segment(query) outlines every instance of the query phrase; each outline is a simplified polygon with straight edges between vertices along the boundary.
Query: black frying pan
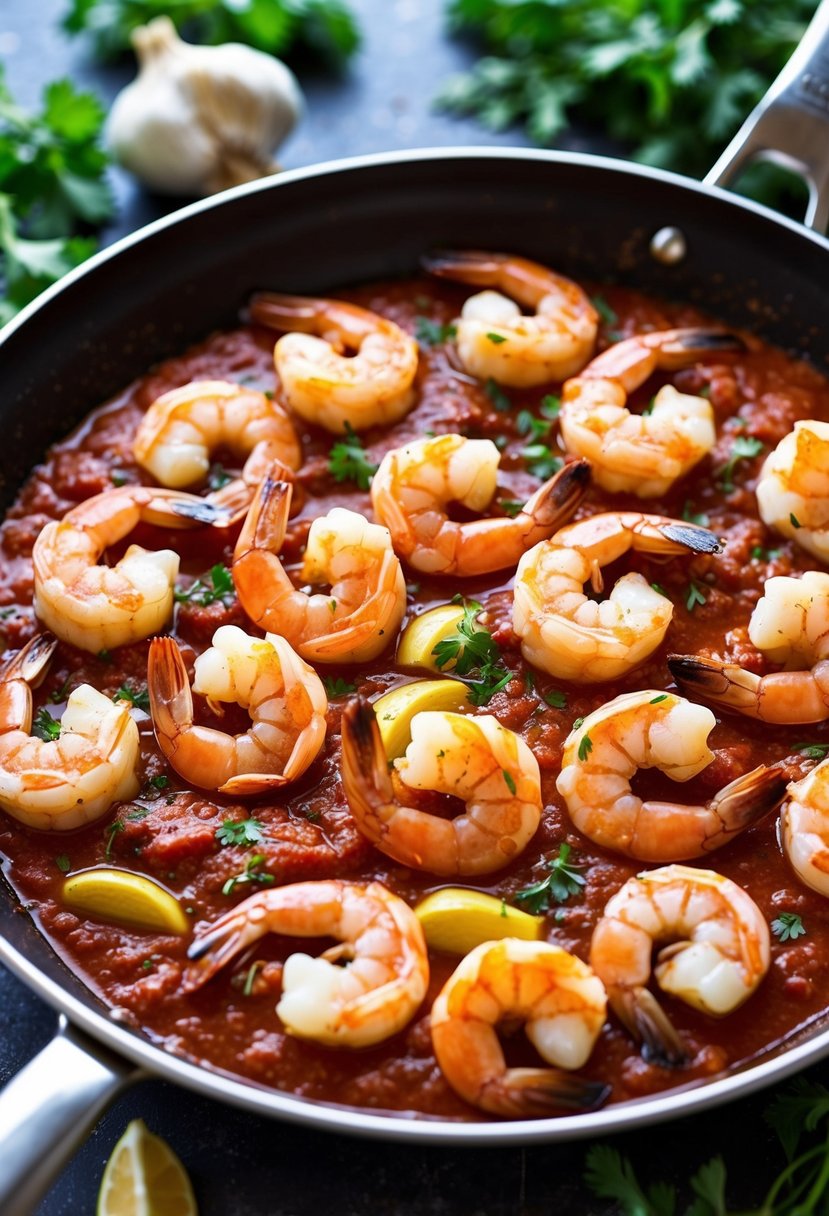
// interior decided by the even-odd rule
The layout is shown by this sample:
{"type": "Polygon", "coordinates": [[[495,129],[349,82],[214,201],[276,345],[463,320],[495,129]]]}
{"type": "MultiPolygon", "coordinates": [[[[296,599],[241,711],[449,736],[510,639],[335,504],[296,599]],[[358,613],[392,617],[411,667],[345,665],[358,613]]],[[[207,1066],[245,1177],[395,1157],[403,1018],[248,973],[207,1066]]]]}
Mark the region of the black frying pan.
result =
{"type": "MultiPolygon", "coordinates": [[[[423,251],[433,247],[507,248],[582,278],[628,283],[655,294],[695,302],[727,322],[743,326],[829,370],[829,241],[756,205],[680,177],[593,157],[527,151],[470,149],[381,155],[290,172],[195,205],[150,226],[100,254],[51,289],[0,334],[0,370],[4,447],[0,462],[0,502],[6,506],[42,452],[96,405],[159,359],[179,352],[212,329],[233,324],[251,291],[264,286],[299,293],[334,293],[345,284],[412,273],[423,251]]],[[[807,1036],[740,1072],[587,1115],[524,1122],[460,1124],[413,1120],[313,1103],[218,1075],[169,1055],[118,1021],[59,960],[7,888],[0,890],[0,959],[64,1016],[57,1038],[9,1084],[0,1098],[0,1209],[8,1216],[24,1215],[121,1083],[148,1071],[255,1111],[323,1128],[386,1138],[483,1144],[587,1137],[678,1116],[759,1088],[829,1053],[829,1026],[813,1026],[807,1036]]],[[[746,155],[766,155],[796,168],[811,182],[809,223],[825,226],[829,213],[829,0],[824,1],[803,44],[778,82],[710,175],[713,184],[736,170],[746,155]]]]}

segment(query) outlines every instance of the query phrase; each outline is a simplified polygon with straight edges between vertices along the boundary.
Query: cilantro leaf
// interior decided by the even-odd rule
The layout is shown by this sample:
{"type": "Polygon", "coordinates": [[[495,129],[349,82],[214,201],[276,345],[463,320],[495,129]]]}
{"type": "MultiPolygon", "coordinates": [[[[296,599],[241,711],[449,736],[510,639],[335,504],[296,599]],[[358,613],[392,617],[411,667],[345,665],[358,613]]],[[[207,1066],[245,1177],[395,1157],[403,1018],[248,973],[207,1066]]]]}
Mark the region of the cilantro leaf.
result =
{"type": "Polygon", "coordinates": [[[347,422],[344,439],[332,447],[329,454],[329,472],[336,482],[352,481],[363,491],[368,490],[371,480],[379,465],[370,461],[365,454],[362,442],[347,422]]]}
{"type": "Polygon", "coordinates": [[[580,867],[570,862],[571,846],[564,842],[560,847],[557,855],[547,863],[550,873],[543,879],[516,893],[515,900],[525,904],[528,911],[534,914],[549,910],[551,900],[557,903],[566,903],[570,896],[579,894],[586,882],[580,867]]]}
{"type": "Polygon", "coordinates": [[[233,603],[236,594],[230,570],[222,564],[216,564],[210,569],[209,582],[204,579],[199,579],[185,590],[175,590],[174,597],[177,602],[187,602],[202,606],[207,606],[215,602],[220,602],[227,607],[233,603]]]}
{"type": "Polygon", "coordinates": [[[542,481],[548,481],[563,465],[563,460],[552,452],[547,444],[539,443],[534,443],[522,448],[521,454],[527,462],[527,469],[532,475],[537,477],[542,481]]]}
{"type": "Polygon", "coordinates": [[[439,669],[443,670],[451,665],[454,674],[462,678],[477,674],[478,679],[466,679],[469,699],[474,706],[486,705],[492,697],[513,678],[513,672],[503,666],[500,648],[489,631],[477,625],[477,616],[483,606],[476,601],[464,601],[463,606],[463,616],[456,626],[454,634],[438,642],[432,651],[439,669]]]}
{"type": "Polygon", "coordinates": [[[149,694],[146,687],[137,691],[134,690],[126,684],[122,684],[112,696],[113,701],[125,700],[131,703],[135,707],[145,711],[149,712],[150,708],[149,694]]]}
{"type": "Polygon", "coordinates": [[[791,940],[795,940],[799,937],[806,935],[806,930],[798,913],[784,913],[771,922],[771,930],[781,943],[791,940]]]}
{"type": "Polygon", "coordinates": [[[644,1192],[629,1160],[612,1147],[600,1144],[590,1147],[586,1157],[585,1183],[597,1197],[614,1200],[618,1203],[624,1216],[673,1216],[675,1205],[675,1192],[673,1187],[660,1185],[644,1192]]]}
{"type": "Polygon", "coordinates": [[[263,824],[255,818],[248,818],[242,821],[226,820],[214,831],[218,843],[223,846],[242,846],[247,847],[261,842],[263,838],[263,824]]]}
{"type": "Polygon", "coordinates": [[[722,489],[729,493],[734,488],[733,477],[736,466],[739,462],[756,457],[764,450],[764,444],[758,439],[742,435],[736,437],[732,444],[729,460],[719,471],[719,479],[722,489]]]}
{"type": "Polygon", "coordinates": [[[829,754],[829,744],[802,742],[793,745],[793,750],[802,752],[807,758],[811,759],[822,760],[829,754]]]}
{"type": "Polygon", "coordinates": [[[32,735],[44,741],[56,741],[61,735],[61,723],[53,717],[44,706],[38,712],[33,722],[32,729],[32,735]]]}
{"type": "Polygon", "coordinates": [[[697,605],[702,605],[707,602],[707,598],[700,586],[695,580],[691,580],[689,583],[685,601],[686,609],[691,613],[697,605]]]}
{"type": "Polygon", "coordinates": [[[275,877],[261,868],[266,859],[265,854],[257,853],[250,857],[243,871],[229,878],[222,886],[222,895],[231,895],[238,885],[249,885],[253,884],[270,885],[275,882],[275,877]]]}
{"type": "Polygon", "coordinates": [[[456,327],[451,324],[442,324],[419,315],[415,322],[415,339],[422,345],[431,346],[445,343],[455,338],[456,334],[456,327]]]}
{"type": "Polygon", "coordinates": [[[356,691],[356,684],[348,682],[340,677],[324,677],[323,681],[326,693],[329,698],[336,698],[342,696],[348,695],[356,691]]]}

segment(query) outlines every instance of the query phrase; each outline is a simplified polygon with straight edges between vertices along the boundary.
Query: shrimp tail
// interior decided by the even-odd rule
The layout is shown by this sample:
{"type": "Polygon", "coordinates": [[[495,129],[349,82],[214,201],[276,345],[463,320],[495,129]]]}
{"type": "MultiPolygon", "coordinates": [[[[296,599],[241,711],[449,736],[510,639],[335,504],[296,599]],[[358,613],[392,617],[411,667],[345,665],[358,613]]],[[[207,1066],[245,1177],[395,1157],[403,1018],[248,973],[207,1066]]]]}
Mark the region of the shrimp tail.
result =
{"type": "Polygon", "coordinates": [[[536,526],[550,529],[570,517],[587,492],[591,482],[591,467],[589,461],[582,458],[565,464],[553,477],[539,487],[527,502],[522,511],[522,515],[531,517],[536,526]]]}
{"type": "Polygon", "coordinates": [[[57,637],[45,630],[31,639],[14,655],[0,667],[0,680],[22,679],[32,688],[36,687],[45,676],[49,662],[57,644],[57,637]]]}
{"type": "Polygon", "coordinates": [[[269,774],[252,773],[248,774],[239,774],[231,778],[218,788],[218,792],[231,796],[251,797],[262,796],[287,784],[290,778],[280,774],[269,774]]]}
{"type": "Polygon", "coordinates": [[[703,697],[735,711],[756,717],[760,716],[759,676],[732,663],[725,663],[693,655],[681,655],[673,654],[668,656],[668,665],[675,682],[684,693],[703,697]]]}
{"type": "Polygon", "coordinates": [[[780,769],[761,765],[751,771],[742,775],[723,788],[712,802],[711,806],[723,823],[723,831],[704,843],[706,848],[717,847],[724,842],[724,838],[741,831],[779,806],[784,799],[787,787],[787,780],[780,769]]]}
{"type": "Polygon", "coordinates": [[[641,1045],[641,1053],[644,1061],[671,1068],[681,1067],[689,1063],[689,1054],[672,1023],[651,992],[643,987],[624,988],[613,988],[609,989],[609,1000],[613,1010],[631,1034],[641,1045]]]}
{"type": "Polygon", "coordinates": [[[383,833],[384,811],[395,799],[384,746],[374,711],[365,697],[357,696],[346,705],[341,722],[342,744],[342,784],[349,805],[360,827],[376,845],[383,833]]]}
{"type": "MultiPolygon", "coordinates": [[[[205,498],[199,499],[193,498],[172,499],[168,505],[174,516],[200,524],[224,528],[229,526],[242,516],[239,502],[223,503],[209,500],[205,498]]],[[[158,513],[151,512],[155,521],[161,522],[158,513]]]]}
{"type": "Polygon", "coordinates": [[[718,554],[724,551],[724,543],[709,530],[703,527],[687,523],[672,522],[667,524],[661,525],[659,530],[666,539],[676,542],[692,552],[708,554],[718,554]]]}
{"type": "Polygon", "coordinates": [[[475,286],[492,286],[496,282],[503,263],[506,259],[503,254],[464,250],[448,250],[438,249],[424,255],[420,258],[422,268],[434,276],[442,278],[457,279],[475,286]]]}
{"type": "Polygon", "coordinates": [[[558,1069],[512,1068],[496,1082],[482,1090],[480,1105],[491,1113],[516,1117],[529,1117],[550,1115],[567,1110],[582,1112],[598,1109],[605,1103],[613,1087],[606,1083],[587,1080],[576,1075],[558,1069]]]}
{"type": "Polygon", "coordinates": [[[265,931],[265,927],[260,928],[260,920],[253,925],[234,909],[214,923],[207,932],[195,939],[188,949],[187,957],[198,965],[189,969],[183,984],[184,992],[193,992],[204,985],[236,955],[265,931]]]}
{"type": "Polygon", "coordinates": [[[697,356],[702,357],[713,352],[745,352],[746,346],[742,338],[732,331],[699,327],[688,327],[654,334],[649,342],[648,336],[642,339],[644,345],[656,346],[658,350],[659,364],[664,370],[687,366],[690,361],[697,356]]]}
{"type": "Polygon", "coordinates": [[[173,638],[165,636],[152,639],[148,655],[148,690],[153,723],[160,746],[168,758],[176,752],[178,735],[193,723],[193,701],[184,661],[177,643],[173,638]]]}
{"type": "Polygon", "coordinates": [[[312,298],[272,292],[257,292],[251,297],[248,310],[251,321],[266,328],[287,331],[297,327],[302,328],[300,322],[313,323],[319,314],[319,302],[312,298]]]}
{"type": "Polygon", "coordinates": [[[282,545],[289,516],[293,485],[287,481],[274,479],[267,474],[260,484],[259,490],[240,533],[235,550],[236,561],[248,551],[257,550],[278,553],[282,545]]]}

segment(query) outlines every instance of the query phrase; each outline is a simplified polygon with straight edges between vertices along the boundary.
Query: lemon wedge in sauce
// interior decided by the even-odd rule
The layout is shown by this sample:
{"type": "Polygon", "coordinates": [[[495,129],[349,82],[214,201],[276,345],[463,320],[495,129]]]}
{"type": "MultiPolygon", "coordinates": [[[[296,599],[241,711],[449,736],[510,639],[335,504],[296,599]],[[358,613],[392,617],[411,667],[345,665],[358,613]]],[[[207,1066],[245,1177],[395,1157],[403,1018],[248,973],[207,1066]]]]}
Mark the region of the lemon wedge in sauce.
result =
{"type": "Polygon", "coordinates": [[[422,927],[428,946],[448,953],[465,954],[484,942],[510,937],[538,941],[543,935],[544,919],[508,905],[502,900],[488,894],[463,888],[444,888],[425,897],[414,909],[422,927]]]}
{"type": "Polygon", "coordinates": [[[411,722],[414,715],[424,710],[460,711],[467,702],[467,687],[456,679],[417,681],[392,689],[374,702],[374,708],[386,754],[391,761],[403,755],[411,739],[411,722]]]}
{"type": "MultiPolygon", "coordinates": [[[[401,666],[422,667],[435,671],[439,671],[433,652],[437,644],[454,634],[457,626],[464,617],[464,607],[456,604],[445,604],[429,610],[414,618],[402,633],[397,652],[397,661],[401,666]]],[[[452,665],[448,663],[443,670],[450,670],[452,665]]]]}
{"type": "Polygon", "coordinates": [[[78,873],[66,879],[63,885],[63,901],[72,910],[93,915],[102,919],[140,928],[184,935],[191,927],[178,899],[155,881],[145,876],[114,868],[101,867],[78,873]]]}

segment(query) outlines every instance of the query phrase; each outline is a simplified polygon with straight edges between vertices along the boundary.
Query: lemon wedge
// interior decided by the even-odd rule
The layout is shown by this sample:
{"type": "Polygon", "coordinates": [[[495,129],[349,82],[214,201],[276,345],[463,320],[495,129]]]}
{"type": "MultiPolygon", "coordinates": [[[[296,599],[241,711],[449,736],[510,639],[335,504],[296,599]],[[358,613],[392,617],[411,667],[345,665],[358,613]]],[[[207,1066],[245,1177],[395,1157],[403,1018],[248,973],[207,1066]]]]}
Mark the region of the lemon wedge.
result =
{"type": "Polygon", "coordinates": [[[510,906],[500,899],[484,893],[462,888],[444,888],[427,896],[414,909],[422,927],[428,945],[440,951],[465,955],[483,942],[513,937],[529,940],[539,940],[543,933],[544,919],[510,906]]]}
{"type": "Polygon", "coordinates": [[[188,933],[190,925],[178,900],[151,878],[118,869],[102,867],[82,872],[67,878],[63,886],[63,899],[66,905],[74,910],[138,928],[181,934],[188,933]]]}
{"type": "MultiPolygon", "coordinates": [[[[457,626],[464,616],[464,609],[461,605],[446,604],[427,611],[412,620],[401,635],[397,653],[397,660],[403,666],[422,667],[435,671],[439,671],[433,652],[436,645],[454,634],[457,626]]],[[[443,670],[450,670],[452,664],[448,664],[443,670]]]]}
{"type": "Polygon", "coordinates": [[[107,1162],[98,1195],[96,1216],[197,1216],[197,1206],[189,1178],[179,1159],[163,1140],[149,1131],[141,1119],[130,1122],[107,1162]]]}
{"type": "Polygon", "coordinates": [[[411,722],[414,715],[425,710],[460,711],[467,701],[467,688],[458,680],[445,679],[441,680],[421,680],[390,690],[373,704],[387,756],[391,761],[403,755],[411,739],[411,722]]]}

